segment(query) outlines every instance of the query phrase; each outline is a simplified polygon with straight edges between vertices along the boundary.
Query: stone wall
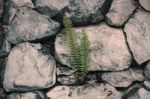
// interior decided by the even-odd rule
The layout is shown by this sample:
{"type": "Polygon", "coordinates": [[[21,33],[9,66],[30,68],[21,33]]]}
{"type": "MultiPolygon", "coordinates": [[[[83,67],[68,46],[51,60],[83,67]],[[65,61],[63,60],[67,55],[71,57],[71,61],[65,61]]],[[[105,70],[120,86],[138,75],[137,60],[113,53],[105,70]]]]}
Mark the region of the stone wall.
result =
{"type": "Polygon", "coordinates": [[[149,99],[150,95],[150,0],[0,0],[0,99],[149,99]],[[66,43],[64,33],[64,27],[62,23],[63,16],[67,16],[72,20],[74,29],[79,37],[82,29],[84,29],[90,41],[90,57],[91,55],[90,65],[88,69],[88,73],[81,85],[78,85],[77,78],[71,64],[70,55],[70,51],[66,43]]]}

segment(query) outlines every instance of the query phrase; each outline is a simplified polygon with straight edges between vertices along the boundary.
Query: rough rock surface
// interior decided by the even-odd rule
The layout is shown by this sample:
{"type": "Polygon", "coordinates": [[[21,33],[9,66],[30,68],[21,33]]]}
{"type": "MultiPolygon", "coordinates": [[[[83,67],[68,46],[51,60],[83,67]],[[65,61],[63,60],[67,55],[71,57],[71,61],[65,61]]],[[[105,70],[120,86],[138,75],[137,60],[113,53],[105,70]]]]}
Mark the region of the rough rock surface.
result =
{"type": "MultiPolygon", "coordinates": [[[[6,65],[6,59],[0,59],[0,89],[2,87],[3,83],[4,74],[6,65]]],[[[0,99],[1,99],[1,98],[0,97],[0,99]]]]}
{"type": "Polygon", "coordinates": [[[5,94],[3,89],[0,87],[0,99],[6,99],[6,94],[5,94]]]}
{"type": "Polygon", "coordinates": [[[144,70],[144,73],[147,78],[150,79],[150,61],[149,61],[146,66],[144,70]]]}
{"type": "Polygon", "coordinates": [[[102,75],[102,79],[106,82],[115,87],[127,87],[134,81],[143,81],[144,79],[143,75],[142,72],[143,74],[142,70],[138,70],[130,69],[128,70],[116,72],[105,73],[102,75]]]}
{"type": "Polygon", "coordinates": [[[74,75],[75,71],[67,67],[59,66],[57,66],[57,81],[62,84],[66,85],[70,85],[78,83],[77,82],[77,78],[75,74],[74,75]]]}
{"type": "Polygon", "coordinates": [[[148,91],[149,89],[150,91],[150,80],[146,80],[144,81],[144,85],[148,91]]]}
{"type": "Polygon", "coordinates": [[[43,93],[38,91],[34,92],[30,92],[24,93],[14,93],[7,96],[7,99],[46,99],[43,93]]]}
{"type": "Polygon", "coordinates": [[[66,7],[68,5],[69,1],[70,0],[34,0],[35,7],[38,12],[49,16],[50,17],[54,16],[59,13],[61,13],[62,9],[66,7]]]}
{"type": "Polygon", "coordinates": [[[137,92],[128,97],[127,99],[149,99],[150,95],[150,92],[144,89],[145,88],[140,88],[137,92]]]}
{"type": "Polygon", "coordinates": [[[3,6],[4,0],[0,0],[0,18],[1,18],[3,11],[3,6]]]}
{"type": "Polygon", "coordinates": [[[109,10],[109,11],[106,15],[107,19],[107,23],[110,25],[118,26],[122,26],[127,20],[128,19],[130,14],[132,14],[132,13],[135,9],[136,8],[135,3],[135,1],[133,0],[113,0],[111,7],[109,10]]]}
{"type": "Polygon", "coordinates": [[[146,12],[141,10],[137,10],[139,11],[135,13],[134,17],[129,20],[129,21],[125,26],[124,31],[125,31],[127,36],[127,40],[129,44],[129,46],[132,52],[134,57],[138,64],[143,64],[141,63],[145,62],[150,59],[150,45],[149,47],[150,41],[150,32],[149,34],[150,28],[150,21],[147,20],[150,20],[150,13],[148,12],[146,12]]]}
{"type": "Polygon", "coordinates": [[[15,15],[17,12],[17,11],[20,7],[24,7],[24,6],[32,8],[34,7],[31,0],[7,0],[7,2],[6,2],[4,7],[5,7],[4,15],[3,19],[3,23],[6,24],[10,24],[12,20],[15,16],[15,15]]]}
{"type": "MultiPolygon", "coordinates": [[[[111,28],[106,25],[107,24],[102,23],[102,24],[94,26],[91,26],[79,28],[75,28],[75,31],[80,35],[81,30],[84,29],[87,34],[89,38],[91,50],[91,59],[90,64],[89,71],[101,70],[106,71],[114,71],[123,70],[129,67],[129,66],[131,62],[131,56],[128,50],[124,36],[122,30],[118,29],[111,28]]],[[[55,42],[55,46],[56,56],[59,62],[60,62],[65,65],[67,65],[70,67],[71,67],[70,63],[70,52],[68,47],[66,43],[64,34],[61,33],[57,35],[55,42]]]]}
{"type": "MultiPolygon", "coordinates": [[[[76,74],[75,76],[75,71],[67,67],[63,66],[57,66],[57,80],[60,84],[67,85],[76,85],[78,80],[76,74]]],[[[97,83],[98,81],[98,80],[95,73],[91,73],[87,74],[84,80],[84,83],[93,84],[93,83],[97,83]]]]}
{"type": "Polygon", "coordinates": [[[40,14],[35,11],[30,9],[31,8],[22,7],[24,8],[20,8],[20,9],[16,15],[16,16],[13,20],[11,24],[8,28],[7,40],[14,44],[20,43],[21,42],[34,40],[41,39],[45,37],[50,36],[56,34],[59,29],[59,24],[56,22],[45,16],[40,14]]]}
{"type": "Polygon", "coordinates": [[[32,1],[33,0],[7,0],[7,2],[11,3],[13,7],[17,8],[22,7],[24,6],[33,8],[34,7],[32,1]]]}
{"type": "Polygon", "coordinates": [[[92,85],[87,85],[76,87],[75,85],[75,87],[59,86],[58,86],[51,90],[47,93],[47,96],[52,99],[121,99],[121,93],[116,90],[116,89],[111,86],[107,84],[102,84],[98,85],[94,84],[92,85]]]}
{"type": "Polygon", "coordinates": [[[11,49],[11,45],[6,39],[2,39],[2,45],[0,47],[0,58],[4,57],[8,55],[11,49]]]}
{"type": "Polygon", "coordinates": [[[73,23],[78,25],[79,24],[95,23],[96,23],[104,19],[104,17],[102,12],[105,8],[105,10],[109,8],[109,3],[110,5],[112,0],[91,0],[93,1],[89,0],[70,0],[69,4],[67,8],[68,12],[65,13],[66,16],[70,17],[73,22],[73,23]],[[106,1],[108,5],[104,7],[103,5],[104,5],[105,2],[106,4],[106,1]]]}
{"type": "Polygon", "coordinates": [[[139,0],[140,3],[143,8],[149,11],[150,11],[150,0],[139,0]]]}
{"type": "Polygon", "coordinates": [[[52,57],[42,45],[38,44],[33,44],[26,42],[27,43],[23,43],[16,46],[12,49],[8,57],[8,62],[7,60],[6,68],[4,76],[4,80],[3,85],[5,90],[8,91],[28,91],[37,89],[41,89],[48,88],[55,84],[56,80],[56,73],[55,75],[56,68],[55,70],[56,66],[54,59],[52,57]]]}

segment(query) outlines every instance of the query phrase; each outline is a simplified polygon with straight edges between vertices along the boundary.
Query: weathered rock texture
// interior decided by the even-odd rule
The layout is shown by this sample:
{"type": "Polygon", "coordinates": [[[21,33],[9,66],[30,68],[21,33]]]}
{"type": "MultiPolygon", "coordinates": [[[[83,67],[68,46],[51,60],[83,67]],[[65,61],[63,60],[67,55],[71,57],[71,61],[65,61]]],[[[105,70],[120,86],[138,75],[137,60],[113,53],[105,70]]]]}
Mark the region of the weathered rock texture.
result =
{"type": "Polygon", "coordinates": [[[48,88],[55,84],[56,78],[55,70],[56,66],[55,62],[51,55],[39,44],[33,44],[29,43],[25,42],[27,43],[23,43],[16,46],[12,49],[8,57],[8,62],[7,60],[6,68],[5,72],[3,85],[5,90],[8,91],[26,91],[38,89],[48,88]]]}
{"type": "Polygon", "coordinates": [[[137,10],[139,11],[135,13],[134,17],[129,20],[129,21],[125,26],[124,31],[125,31],[127,36],[127,40],[129,44],[129,46],[131,50],[136,61],[140,64],[144,63],[145,62],[150,59],[150,45],[149,47],[150,41],[150,32],[149,34],[150,28],[150,21],[147,20],[150,20],[150,13],[148,12],[143,11],[141,10],[137,10]]]}
{"type": "Polygon", "coordinates": [[[129,69],[129,70],[117,72],[105,73],[102,75],[102,79],[106,82],[110,84],[115,87],[127,87],[134,81],[143,81],[144,80],[143,73],[141,70],[135,70],[129,69]]]}
{"type": "Polygon", "coordinates": [[[23,7],[25,8],[20,8],[16,15],[17,16],[13,19],[11,24],[8,28],[7,40],[14,44],[15,44],[26,41],[30,41],[44,38],[45,37],[50,36],[56,34],[59,29],[59,24],[56,22],[45,16],[40,14],[33,10],[32,10],[29,8],[23,7]]]}
{"type": "Polygon", "coordinates": [[[15,16],[17,12],[18,9],[22,7],[26,7],[33,8],[34,7],[31,0],[7,0],[4,6],[5,10],[4,12],[3,23],[6,24],[10,24],[12,20],[15,16]]]}
{"type": "Polygon", "coordinates": [[[69,4],[67,8],[68,12],[65,12],[65,15],[69,17],[70,17],[74,24],[78,25],[79,24],[95,23],[96,23],[104,19],[104,13],[106,12],[104,11],[108,9],[110,5],[112,0],[92,0],[92,3],[91,0],[70,0],[69,4]],[[108,5],[106,6],[103,4],[107,3],[108,5]]]}
{"type": "Polygon", "coordinates": [[[34,0],[35,7],[38,12],[49,16],[50,17],[52,17],[59,13],[62,13],[62,9],[63,9],[68,5],[69,1],[70,0],[34,0]]]}
{"type": "Polygon", "coordinates": [[[7,99],[46,99],[43,93],[38,91],[34,92],[30,92],[24,93],[14,93],[7,96],[7,99]]]}
{"type": "Polygon", "coordinates": [[[150,30],[150,0],[0,0],[0,99],[149,99],[150,97],[150,30]],[[70,51],[65,36],[63,22],[62,23],[64,15],[68,17],[72,20],[73,28],[76,32],[77,36],[77,42],[80,42],[83,29],[87,35],[90,42],[90,61],[88,71],[84,79],[83,80],[79,80],[76,74],[76,70],[72,67],[70,51]],[[44,96],[47,94],[48,97],[44,96]]]}
{"type": "Polygon", "coordinates": [[[133,94],[129,97],[126,99],[149,99],[150,95],[150,92],[144,89],[145,88],[140,88],[137,92],[133,94]]]}
{"type": "Polygon", "coordinates": [[[149,61],[146,66],[144,70],[144,73],[147,78],[150,79],[150,61],[149,61]]]}
{"type": "Polygon", "coordinates": [[[109,11],[106,15],[107,19],[107,23],[110,25],[118,26],[118,27],[123,25],[127,20],[131,14],[132,14],[136,7],[135,5],[135,1],[133,0],[113,0],[113,2],[110,9],[109,10],[109,11]]]}
{"type": "Polygon", "coordinates": [[[0,47],[0,58],[4,57],[8,55],[11,49],[11,45],[4,37],[2,40],[2,43],[0,47]]]}
{"type": "Polygon", "coordinates": [[[48,92],[47,95],[49,98],[54,99],[86,99],[84,98],[89,99],[121,99],[121,93],[116,90],[116,89],[111,86],[107,84],[102,84],[98,85],[94,84],[96,85],[88,85],[77,87],[76,86],[74,87],[60,86],[56,87],[48,92]]]}
{"type": "Polygon", "coordinates": [[[143,8],[149,11],[150,11],[150,0],[139,0],[140,3],[143,8]]]}
{"type": "MultiPolygon", "coordinates": [[[[89,71],[95,71],[99,70],[108,71],[114,71],[123,70],[129,67],[129,66],[131,62],[131,56],[128,50],[125,39],[123,33],[124,32],[120,29],[115,29],[107,26],[106,24],[102,23],[102,24],[94,26],[91,26],[79,28],[75,28],[76,33],[77,31],[78,36],[83,28],[87,34],[89,38],[91,50],[91,59],[90,64],[89,71]]],[[[63,63],[61,64],[67,65],[70,67],[71,67],[70,63],[70,52],[65,40],[65,35],[63,34],[58,34],[56,38],[55,45],[56,56],[59,62],[63,63]]]]}

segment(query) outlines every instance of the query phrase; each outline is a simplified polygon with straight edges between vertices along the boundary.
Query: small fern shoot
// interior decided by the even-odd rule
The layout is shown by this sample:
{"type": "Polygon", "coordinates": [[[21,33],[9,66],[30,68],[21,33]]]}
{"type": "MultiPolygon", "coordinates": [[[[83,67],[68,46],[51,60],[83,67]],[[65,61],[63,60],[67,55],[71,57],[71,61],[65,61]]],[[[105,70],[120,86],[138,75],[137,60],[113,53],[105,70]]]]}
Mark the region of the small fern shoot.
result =
{"type": "Polygon", "coordinates": [[[83,80],[83,79],[86,75],[88,71],[88,69],[90,58],[89,50],[90,48],[90,44],[88,38],[88,37],[84,31],[82,31],[82,36],[80,42],[80,44],[77,43],[77,33],[73,30],[72,25],[72,23],[70,19],[66,17],[64,17],[63,24],[64,22],[65,29],[65,33],[67,42],[70,49],[71,58],[72,64],[74,67],[74,68],[76,71],[77,76],[79,80],[83,80]]]}
{"type": "Polygon", "coordinates": [[[89,54],[90,50],[89,52],[90,45],[90,41],[89,43],[88,37],[85,32],[86,31],[82,31],[82,35],[83,35],[81,39],[80,47],[78,48],[80,48],[79,53],[80,51],[80,59],[81,65],[78,67],[80,67],[80,71],[79,69],[80,73],[79,74],[78,73],[79,77],[81,77],[81,79],[85,77],[86,75],[85,74],[87,73],[89,65],[90,59],[90,52],[89,54]]]}

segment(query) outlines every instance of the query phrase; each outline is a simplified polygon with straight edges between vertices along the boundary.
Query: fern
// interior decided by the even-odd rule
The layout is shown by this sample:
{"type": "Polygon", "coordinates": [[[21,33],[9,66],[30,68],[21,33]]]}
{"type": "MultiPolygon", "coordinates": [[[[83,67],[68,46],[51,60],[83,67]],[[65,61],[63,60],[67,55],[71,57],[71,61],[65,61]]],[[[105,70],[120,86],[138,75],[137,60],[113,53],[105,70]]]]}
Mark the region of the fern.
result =
{"type": "Polygon", "coordinates": [[[81,78],[83,78],[87,72],[88,71],[89,61],[90,60],[89,53],[90,44],[88,38],[88,37],[84,31],[82,31],[83,35],[83,37],[81,39],[81,43],[79,49],[80,47],[80,52],[79,50],[80,54],[80,59],[81,65],[78,67],[82,68],[80,69],[80,73],[77,75],[80,75],[81,78]]]}
{"type": "Polygon", "coordinates": [[[80,44],[77,43],[77,35],[73,29],[72,27],[72,23],[70,19],[66,17],[64,17],[63,24],[64,22],[65,29],[65,33],[67,42],[70,49],[71,55],[71,60],[75,70],[76,70],[76,73],[78,77],[78,79],[82,80],[86,75],[88,71],[89,61],[90,61],[89,52],[90,44],[88,38],[88,37],[84,31],[82,31],[82,35],[80,44]]]}

